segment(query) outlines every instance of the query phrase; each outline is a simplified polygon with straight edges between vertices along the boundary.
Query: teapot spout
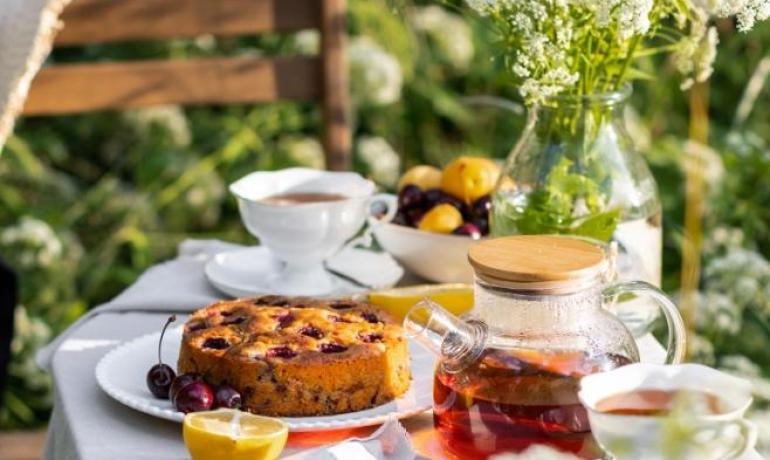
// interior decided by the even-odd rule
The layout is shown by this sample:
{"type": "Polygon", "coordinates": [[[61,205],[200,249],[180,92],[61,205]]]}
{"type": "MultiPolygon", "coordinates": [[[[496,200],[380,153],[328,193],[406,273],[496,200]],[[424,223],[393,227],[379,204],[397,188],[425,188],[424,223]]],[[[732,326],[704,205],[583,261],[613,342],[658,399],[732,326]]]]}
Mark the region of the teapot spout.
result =
{"type": "Polygon", "coordinates": [[[466,322],[446,310],[438,304],[427,299],[416,304],[407,314],[403,323],[406,336],[416,341],[429,350],[441,357],[444,368],[450,372],[458,372],[479,359],[484,348],[488,333],[488,328],[486,324],[475,320],[466,322]]]}

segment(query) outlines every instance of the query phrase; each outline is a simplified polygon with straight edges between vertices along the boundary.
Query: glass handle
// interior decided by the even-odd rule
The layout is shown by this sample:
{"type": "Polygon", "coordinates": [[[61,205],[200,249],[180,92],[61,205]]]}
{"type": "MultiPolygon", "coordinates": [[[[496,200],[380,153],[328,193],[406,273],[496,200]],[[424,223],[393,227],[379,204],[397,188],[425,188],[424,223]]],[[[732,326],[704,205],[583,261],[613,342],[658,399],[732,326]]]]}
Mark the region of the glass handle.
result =
{"type": "Polygon", "coordinates": [[[614,303],[619,296],[626,293],[630,293],[647,296],[654,300],[664,314],[668,328],[668,336],[666,364],[677,364],[683,362],[686,354],[686,330],[683,319],[676,306],[664,293],[654,286],[648,283],[641,281],[633,281],[629,282],[621,282],[610,285],[603,291],[604,303],[614,303]]]}

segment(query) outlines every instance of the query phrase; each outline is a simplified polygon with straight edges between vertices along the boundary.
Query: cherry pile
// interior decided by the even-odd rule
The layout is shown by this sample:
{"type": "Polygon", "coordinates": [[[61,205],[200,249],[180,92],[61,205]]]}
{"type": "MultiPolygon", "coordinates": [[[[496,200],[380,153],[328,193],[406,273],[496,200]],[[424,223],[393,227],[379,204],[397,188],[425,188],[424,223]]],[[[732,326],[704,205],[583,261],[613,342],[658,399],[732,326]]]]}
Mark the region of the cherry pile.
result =
{"type": "MultiPolygon", "coordinates": [[[[177,319],[172,315],[167,321],[163,328],[159,341],[158,350],[158,364],[153,365],[147,373],[147,387],[155,397],[161,399],[170,399],[174,407],[179,411],[185,413],[204,411],[219,408],[240,408],[242,401],[240,393],[231,386],[225,383],[217,385],[212,385],[204,380],[202,376],[190,373],[177,376],[172,368],[161,361],[161,349],[167,327],[177,319]]],[[[223,346],[220,342],[210,344],[216,347],[223,346]]],[[[217,340],[224,342],[224,339],[212,339],[217,340]]]]}
{"type": "Polygon", "coordinates": [[[429,189],[424,191],[416,185],[407,185],[399,192],[399,210],[393,222],[400,225],[417,228],[425,214],[435,207],[444,204],[452,205],[461,213],[464,223],[455,229],[452,234],[468,236],[475,239],[488,235],[489,231],[489,212],[491,208],[491,200],[489,194],[478,199],[469,206],[460,199],[445,192],[440,189],[429,189]]]}

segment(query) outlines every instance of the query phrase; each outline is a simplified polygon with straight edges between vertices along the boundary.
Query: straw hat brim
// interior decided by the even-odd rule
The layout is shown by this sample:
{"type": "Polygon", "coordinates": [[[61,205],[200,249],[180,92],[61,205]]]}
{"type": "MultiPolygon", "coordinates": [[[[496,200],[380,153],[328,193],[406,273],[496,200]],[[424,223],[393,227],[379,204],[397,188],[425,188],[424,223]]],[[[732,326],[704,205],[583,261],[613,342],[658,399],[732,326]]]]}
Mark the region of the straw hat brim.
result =
{"type": "Polygon", "coordinates": [[[49,55],[54,38],[60,27],[59,15],[71,0],[0,0],[0,153],[8,136],[12,131],[16,117],[21,113],[33,78],[49,55]]]}

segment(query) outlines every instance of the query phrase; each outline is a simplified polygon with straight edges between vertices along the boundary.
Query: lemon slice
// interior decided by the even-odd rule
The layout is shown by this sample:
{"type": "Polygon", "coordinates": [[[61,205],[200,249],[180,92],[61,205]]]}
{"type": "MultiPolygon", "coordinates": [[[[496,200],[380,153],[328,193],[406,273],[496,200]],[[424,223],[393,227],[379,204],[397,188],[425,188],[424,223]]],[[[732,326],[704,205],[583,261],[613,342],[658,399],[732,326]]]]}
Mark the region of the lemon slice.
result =
{"type": "Polygon", "coordinates": [[[184,440],[193,460],[274,460],[279,456],[286,443],[288,435],[288,426],[280,420],[258,416],[232,409],[223,409],[214,411],[191,413],[185,416],[183,431],[184,440]]]}
{"type": "Polygon", "coordinates": [[[427,298],[439,304],[444,308],[456,315],[461,315],[473,308],[473,286],[466,284],[440,284],[436,285],[423,285],[370,292],[367,301],[382,308],[398,318],[403,319],[411,308],[420,301],[427,298]]]}

